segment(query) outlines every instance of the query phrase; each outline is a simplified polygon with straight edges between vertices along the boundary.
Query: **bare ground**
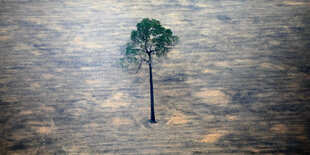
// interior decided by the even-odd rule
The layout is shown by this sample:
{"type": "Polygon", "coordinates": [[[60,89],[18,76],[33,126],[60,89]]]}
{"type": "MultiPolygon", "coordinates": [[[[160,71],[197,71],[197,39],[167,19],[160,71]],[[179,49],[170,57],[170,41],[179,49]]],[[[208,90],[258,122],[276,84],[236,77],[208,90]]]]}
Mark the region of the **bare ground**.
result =
{"type": "Polygon", "coordinates": [[[309,131],[310,89],[310,15],[310,5],[309,1],[271,0],[265,1],[249,0],[224,1],[220,0],[200,1],[183,0],[159,1],[141,0],[123,1],[119,0],[93,1],[78,0],[74,1],[62,1],[2,0],[0,4],[0,148],[1,154],[189,154],[306,154],[310,147],[309,131]],[[182,40],[167,57],[154,65],[155,108],[158,124],[149,124],[149,91],[147,66],[137,74],[131,74],[119,66],[120,48],[129,40],[130,32],[135,28],[135,24],[145,17],[159,19],[164,27],[170,28],[182,40]]]}

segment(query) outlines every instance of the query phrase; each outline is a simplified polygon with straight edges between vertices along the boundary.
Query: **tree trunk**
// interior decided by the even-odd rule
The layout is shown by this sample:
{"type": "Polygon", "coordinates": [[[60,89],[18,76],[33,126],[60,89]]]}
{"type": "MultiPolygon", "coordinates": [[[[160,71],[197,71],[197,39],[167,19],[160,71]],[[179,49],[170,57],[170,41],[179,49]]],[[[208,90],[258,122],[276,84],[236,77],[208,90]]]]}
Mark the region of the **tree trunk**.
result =
{"type": "Polygon", "coordinates": [[[151,105],[151,123],[156,123],[155,117],[154,104],[154,100],[153,87],[152,72],[152,65],[151,54],[149,54],[149,66],[150,82],[150,89],[151,105]]]}

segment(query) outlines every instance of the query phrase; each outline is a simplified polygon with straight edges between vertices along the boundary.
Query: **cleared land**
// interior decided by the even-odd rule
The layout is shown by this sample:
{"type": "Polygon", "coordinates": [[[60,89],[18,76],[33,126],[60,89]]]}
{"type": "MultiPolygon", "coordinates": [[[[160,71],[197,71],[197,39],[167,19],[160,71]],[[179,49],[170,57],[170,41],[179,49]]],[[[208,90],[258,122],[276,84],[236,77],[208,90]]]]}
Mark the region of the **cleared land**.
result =
{"type": "Polygon", "coordinates": [[[227,154],[274,153],[278,154],[309,153],[310,143],[310,51],[310,1],[256,0],[237,0],[231,1],[213,0],[203,1],[181,0],[159,1],[141,0],[124,1],[120,0],[92,1],[77,0],[73,1],[51,0],[40,1],[24,0],[2,0],[0,5],[0,154],[44,154],[48,153],[69,154],[83,153],[90,154],[125,154],[129,153],[144,154],[158,154],[162,153],[173,154],[197,154],[202,153],[227,154]],[[135,24],[145,17],[159,19],[164,27],[170,28],[181,40],[180,44],[163,60],[154,65],[155,108],[158,124],[149,124],[149,87],[147,65],[137,74],[131,74],[119,66],[120,50],[129,39],[130,33],[135,28],[135,24]]]}

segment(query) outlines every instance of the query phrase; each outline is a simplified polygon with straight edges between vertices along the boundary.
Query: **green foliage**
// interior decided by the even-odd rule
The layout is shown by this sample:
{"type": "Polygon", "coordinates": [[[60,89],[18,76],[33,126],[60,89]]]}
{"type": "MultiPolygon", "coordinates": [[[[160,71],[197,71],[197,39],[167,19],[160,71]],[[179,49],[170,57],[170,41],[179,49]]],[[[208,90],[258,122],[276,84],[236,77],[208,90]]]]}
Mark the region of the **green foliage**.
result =
{"type": "Polygon", "coordinates": [[[138,66],[138,70],[140,68],[143,61],[148,63],[152,63],[149,59],[151,55],[156,55],[159,59],[159,57],[167,55],[170,50],[172,46],[176,45],[178,41],[178,37],[173,35],[172,31],[161,26],[160,22],[158,20],[154,19],[145,18],[140,22],[136,24],[137,30],[132,31],[130,37],[131,41],[126,44],[126,49],[122,53],[123,57],[121,60],[121,62],[124,67],[133,66],[138,66]]]}

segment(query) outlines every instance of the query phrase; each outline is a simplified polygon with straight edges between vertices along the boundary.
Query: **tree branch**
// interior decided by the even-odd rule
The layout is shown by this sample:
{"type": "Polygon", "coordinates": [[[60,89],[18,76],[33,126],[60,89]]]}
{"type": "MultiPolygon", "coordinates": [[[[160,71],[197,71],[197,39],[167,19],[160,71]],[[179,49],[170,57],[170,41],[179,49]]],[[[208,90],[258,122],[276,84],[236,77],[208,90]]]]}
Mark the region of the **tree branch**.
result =
{"type": "Polygon", "coordinates": [[[138,69],[137,68],[136,73],[139,73],[137,72],[141,69],[142,63],[144,61],[141,60],[139,64],[138,69]]]}
{"type": "Polygon", "coordinates": [[[149,63],[149,61],[143,58],[142,59],[142,60],[148,63],[149,63]]]}

